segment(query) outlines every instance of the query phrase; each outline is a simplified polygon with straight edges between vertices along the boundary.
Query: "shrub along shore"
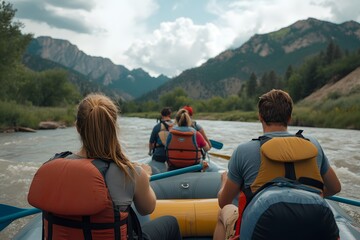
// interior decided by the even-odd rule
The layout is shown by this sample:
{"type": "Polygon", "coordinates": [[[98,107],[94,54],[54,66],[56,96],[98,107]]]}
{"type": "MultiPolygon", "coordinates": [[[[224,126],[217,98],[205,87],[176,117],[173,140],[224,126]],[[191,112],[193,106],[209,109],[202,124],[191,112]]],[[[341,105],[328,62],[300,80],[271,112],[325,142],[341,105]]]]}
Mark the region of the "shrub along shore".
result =
{"type": "MultiPolygon", "coordinates": [[[[21,128],[39,129],[40,122],[47,121],[57,122],[63,126],[73,126],[75,121],[76,106],[60,107],[40,107],[20,105],[12,102],[0,102],[0,132],[21,130],[21,128]]],[[[298,126],[302,126],[326,128],[355,129],[360,131],[360,111],[357,107],[347,108],[331,107],[314,110],[314,107],[304,106],[295,106],[291,125],[298,126]]],[[[254,122],[258,121],[257,115],[257,111],[230,111],[226,112],[197,112],[195,118],[199,120],[212,120],[233,121],[254,122]]],[[[160,118],[159,112],[141,112],[139,113],[126,113],[121,116],[131,117],[150,118],[160,118]]]]}

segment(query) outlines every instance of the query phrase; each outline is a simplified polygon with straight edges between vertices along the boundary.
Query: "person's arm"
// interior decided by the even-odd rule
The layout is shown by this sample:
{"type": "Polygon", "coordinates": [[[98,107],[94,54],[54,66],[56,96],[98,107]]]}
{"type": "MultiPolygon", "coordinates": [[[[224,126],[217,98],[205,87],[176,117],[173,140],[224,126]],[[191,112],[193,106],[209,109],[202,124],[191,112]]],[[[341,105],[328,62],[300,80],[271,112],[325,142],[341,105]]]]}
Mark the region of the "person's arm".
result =
{"type": "Polygon", "coordinates": [[[136,182],[134,198],[134,203],[137,210],[141,215],[146,215],[151,213],[154,211],[156,204],[156,196],[151,186],[149,181],[150,177],[151,176],[146,173],[148,172],[142,168],[146,168],[149,166],[144,165],[143,167],[142,165],[140,172],[135,174],[135,180],[136,182]]]}
{"type": "Polygon", "coordinates": [[[196,132],[196,140],[199,148],[202,148],[206,153],[209,149],[210,151],[210,146],[208,144],[205,140],[200,132],[196,132]]]}
{"type": "Polygon", "coordinates": [[[324,183],[324,189],[323,193],[324,197],[335,195],[341,191],[341,184],[336,174],[331,166],[329,166],[328,171],[324,174],[322,176],[324,183]]]}
{"type": "Polygon", "coordinates": [[[204,138],[207,143],[209,147],[209,150],[212,146],[210,140],[208,139],[205,132],[203,128],[202,127],[199,131],[204,138]]]}
{"type": "Polygon", "coordinates": [[[218,193],[218,203],[220,208],[223,208],[225,205],[230,204],[231,204],[234,198],[239,194],[240,190],[239,186],[227,177],[227,172],[223,172],[221,176],[221,180],[222,184],[220,189],[218,193]]]}
{"type": "Polygon", "coordinates": [[[152,156],[151,155],[153,154],[153,150],[155,147],[155,143],[153,143],[149,142],[149,150],[148,155],[152,156]]]}

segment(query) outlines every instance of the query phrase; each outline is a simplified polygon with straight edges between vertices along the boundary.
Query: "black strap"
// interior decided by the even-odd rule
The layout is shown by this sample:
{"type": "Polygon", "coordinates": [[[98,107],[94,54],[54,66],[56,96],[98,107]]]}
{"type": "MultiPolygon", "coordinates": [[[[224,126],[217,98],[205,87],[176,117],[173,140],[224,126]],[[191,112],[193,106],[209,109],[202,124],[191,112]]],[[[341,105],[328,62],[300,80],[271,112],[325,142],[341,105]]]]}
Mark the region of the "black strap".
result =
{"type": "Polygon", "coordinates": [[[83,216],[82,218],[83,228],[82,226],[84,238],[86,240],[92,240],[92,237],[90,223],[90,216],[83,216]]]}
{"type": "Polygon", "coordinates": [[[318,180],[306,177],[300,177],[298,180],[300,183],[310,186],[323,190],[324,186],[323,182],[319,181],[318,180]]]}
{"type": "Polygon", "coordinates": [[[169,125],[165,122],[167,121],[162,121],[162,122],[164,125],[166,130],[169,131],[169,125]]]}
{"type": "Polygon", "coordinates": [[[49,161],[59,158],[65,158],[73,153],[69,151],[64,151],[66,152],[57,153],[51,158],[46,162],[45,163],[47,163],[49,161]]]}
{"type": "Polygon", "coordinates": [[[143,238],[141,226],[138,218],[134,210],[133,210],[130,205],[129,211],[127,228],[128,238],[129,240],[131,239],[135,239],[141,240],[145,239],[143,238]]]}
{"type": "Polygon", "coordinates": [[[293,180],[296,180],[296,175],[294,166],[294,162],[286,162],[284,163],[285,173],[285,178],[293,180]]]}
{"type": "Polygon", "coordinates": [[[169,154],[170,151],[178,151],[191,152],[195,152],[196,156],[198,156],[199,149],[195,150],[178,149],[167,149],[166,154],[167,152],[168,162],[168,163],[172,164],[171,161],[173,160],[190,161],[195,163],[193,164],[198,164],[201,160],[201,155],[200,157],[192,158],[182,158],[176,157],[178,158],[172,157],[170,157],[169,154]]]}
{"type": "Polygon", "coordinates": [[[121,238],[121,233],[120,228],[121,224],[120,213],[118,211],[114,211],[114,221],[115,219],[114,227],[114,231],[115,239],[119,239],[120,240],[121,238]]]}
{"type": "Polygon", "coordinates": [[[53,231],[53,216],[52,214],[48,215],[48,218],[47,218],[46,213],[47,212],[43,212],[43,219],[47,219],[47,222],[48,226],[48,230],[47,239],[51,240],[52,239],[53,231]]]}
{"type": "MultiPolygon", "coordinates": [[[[51,213],[49,213],[44,211],[43,213],[44,217],[48,222],[52,222],[52,224],[58,225],[71,228],[81,229],[85,226],[83,221],[74,220],[65,218],[58,216],[56,216],[51,213]]],[[[96,230],[113,229],[114,227],[114,222],[110,223],[99,223],[89,222],[89,228],[92,230],[96,230]]],[[[127,220],[128,219],[124,219],[119,221],[119,224],[122,225],[126,224],[127,220]]]]}
{"type": "MultiPolygon", "coordinates": [[[[45,236],[44,233],[45,235],[44,228],[45,230],[44,221],[44,216],[42,212],[42,240],[46,239],[45,238],[45,236]]],[[[52,239],[48,237],[47,239],[51,240],[52,239]]]]}
{"type": "Polygon", "coordinates": [[[264,189],[271,186],[287,187],[299,189],[320,194],[322,189],[321,187],[320,189],[320,184],[323,185],[322,183],[314,179],[303,177],[300,178],[302,182],[298,180],[293,180],[282,177],[278,177],[264,184],[253,193],[250,187],[247,188],[243,190],[247,200],[246,205],[248,205],[254,196],[255,196],[264,189]],[[306,183],[302,183],[307,181],[313,183],[318,186],[316,186],[306,183]],[[317,190],[309,186],[313,186],[321,190],[317,190]]]}

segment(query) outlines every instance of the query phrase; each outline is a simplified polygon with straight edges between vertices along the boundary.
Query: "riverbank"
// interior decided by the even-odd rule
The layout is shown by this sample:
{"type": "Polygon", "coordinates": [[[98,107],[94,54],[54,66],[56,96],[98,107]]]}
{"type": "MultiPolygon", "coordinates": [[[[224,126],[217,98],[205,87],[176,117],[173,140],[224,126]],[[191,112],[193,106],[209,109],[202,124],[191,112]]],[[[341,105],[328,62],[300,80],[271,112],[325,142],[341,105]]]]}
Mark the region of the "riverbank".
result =
{"type": "Polygon", "coordinates": [[[72,126],[74,124],[76,116],[75,112],[76,108],[75,106],[55,107],[38,107],[30,105],[23,105],[17,104],[13,102],[0,102],[0,132],[4,132],[25,131],[30,132],[34,130],[43,129],[52,129],[60,127],[72,126]]]}
{"type": "MultiPolygon", "coordinates": [[[[4,103],[0,102],[0,132],[13,131],[20,129],[40,129],[40,123],[44,121],[58,122],[62,127],[73,126],[76,118],[75,112],[76,106],[52,108],[43,108],[31,106],[26,106],[9,103],[4,103]]],[[[360,130],[360,110],[356,107],[344,108],[325,106],[330,104],[328,102],[318,107],[302,105],[294,107],[292,120],[290,125],[297,126],[328,128],[349,129],[360,130]]],[[[197,112],[193,119],[204,120],[238,121],[241,122],[258,122],[258,115],[257,111],[229,111],[227,112],[197,112]]],[[[139,112],[135,113],[124,113],[123,116],[155,119],[160,117],[160,112],[139,112]]]]}
{"type": "MultiPolygon", "coordinates": [[[[339,108],[329,109],[328,111],[320,110],[315,110],[312,108],[304,106],[300,106],[294,108],[291,124],[291,126],[316,127],[321,128],[328,128],[347,129],[360,130],[360,112],[355,109],[351,110],[344,110],[339,108]]],[[[193,119],[206,120],[237,121],[244,122],[258,122],[258,115],[257,111],[244,112],[240,111],[230,111],[228,112],[197,112],[193,119]]],[[[128,113],[124,115],[128,117],[153,118],[159,118],[161,114],[154,112],[142,112],[138,113],[128,113]]]]}

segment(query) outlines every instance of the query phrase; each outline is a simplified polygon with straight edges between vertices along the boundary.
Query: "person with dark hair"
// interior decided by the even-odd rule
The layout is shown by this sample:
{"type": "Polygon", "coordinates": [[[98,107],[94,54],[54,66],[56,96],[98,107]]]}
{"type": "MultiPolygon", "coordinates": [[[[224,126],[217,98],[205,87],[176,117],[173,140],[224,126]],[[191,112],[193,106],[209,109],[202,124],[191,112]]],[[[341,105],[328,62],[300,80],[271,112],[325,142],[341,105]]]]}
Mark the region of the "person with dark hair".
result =
{"type": "Polygon", "coordinates": [[[79,103],[76,121],[76,129],[80,136],[82,146],[76,154],[68,151],[57,154],[38,169],[30,186],[28,198],[29,203],[43,211],[43,239],[78,239],[109,240],[117,239],[121,240],[134,239],[181,239],[179,226],[175,217],[169,216],[160,217],[152,221],[147,221],[141,226],[136,214],[132,207],[132,203],[136,208],[137,212],[142,215],[147,215],[154,211],[156,204],[156,196],[149,182],[149,178],[151,174],[151,168],[147,165],[134,163],[129,160],[123,151],[118,138],[118,128],[117,119],[119,110],[112,100],[101,94],[89,94],[79,103]]]}
{"type": "Polygon", "coordinates": [[[193,121],[194,110],[190,105],[186,105],[182,108],[186,110],[187,110],[189,115],[192,120],[192,124],[191,125],[195,130],[200,132],[205,140],[208,144],[211,149],[212,145],[205,132],[204,128],[198,123],[194,120],[193,121]]]}
{"type": "Polygon", "coordinates": [[[172,113],[171,108],[167,107],[166,107],[161,110],[161,116],[160,120],[153,128],[150,136],[149,143],[149,155],[152,156],[152,160],[159,162],[164,163],[166,162],[167,158],[165,150],[165,145],[168,134],[174,123],[171,119],[171,115],[172,113]]]}
{"type": "Polygon", "coordinates": [[[281,90],[274,89],[262,95],[258,103],[258,112],[264,135],[238,146],[233,153],[229,162],[228,171],[222,174],[222,185],[218,195],[218,201],[221,209],[214,234],[214,239],[272,239],[338,239],[339,233],[332,211],[323,197],[334,195],[341,191],[341,184],[317,140],[309,136],[302,136],[302,129],[295,134],[288,133],[287,127],[290,121],[293,108],[293,102],[289,94],[281,90]],[[231,203],[239,196],[237,206],[231,203]]]}
{"type": "Polygon", "coordinates": [[[201,159],[203,155],[202,151],[208,151],[210,148],[200,132],[191,127],[192,121],[186,109],[180,109],[177,113],[175,117],[175,121],[176,125],[171,129],[166,142],[166,153],[168,158],[167,162],[168,166],[168,170],[172,170],[181,168],[193,165],[200,163],[201,159]]]}

